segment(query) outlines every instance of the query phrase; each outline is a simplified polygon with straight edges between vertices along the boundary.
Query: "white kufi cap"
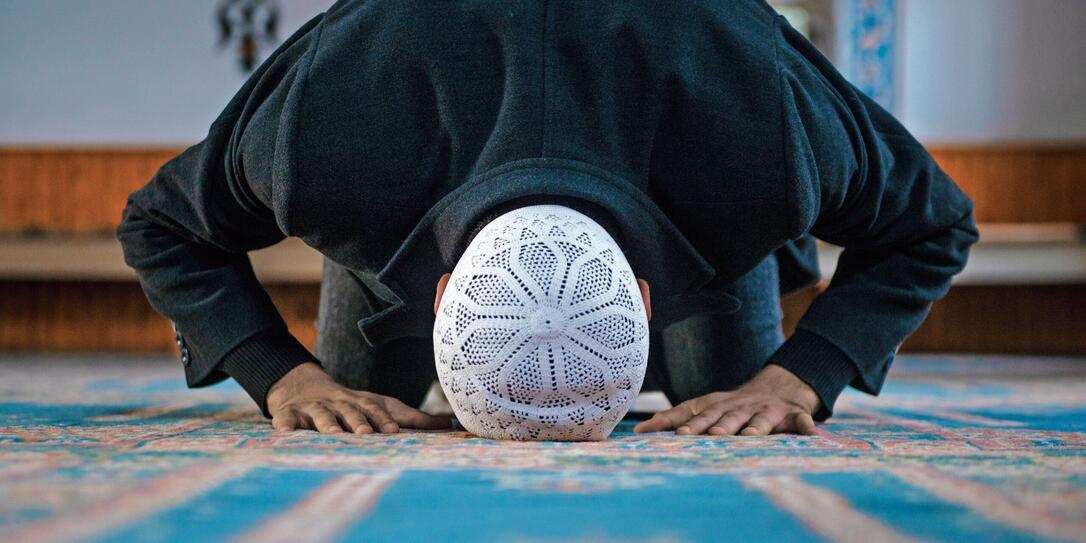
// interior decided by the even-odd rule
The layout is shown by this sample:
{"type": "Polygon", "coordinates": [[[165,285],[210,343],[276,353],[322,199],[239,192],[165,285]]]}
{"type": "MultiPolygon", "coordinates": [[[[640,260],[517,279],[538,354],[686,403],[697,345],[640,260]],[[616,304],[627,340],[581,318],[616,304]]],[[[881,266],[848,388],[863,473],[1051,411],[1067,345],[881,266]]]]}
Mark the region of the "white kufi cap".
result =
{"type": "Polygon", "coordinates": [[[617,243],[602,226],[580,212],[558,205],[538,205],[519,208],[499,216],[479,231],[457,263],[440,302],[433,335],[438,379],[460,423],[474,434],[493,439],[602,440],[609,435],[637,396],[645,375],[649,343],[647,317],[636,278],[617,243]]]}

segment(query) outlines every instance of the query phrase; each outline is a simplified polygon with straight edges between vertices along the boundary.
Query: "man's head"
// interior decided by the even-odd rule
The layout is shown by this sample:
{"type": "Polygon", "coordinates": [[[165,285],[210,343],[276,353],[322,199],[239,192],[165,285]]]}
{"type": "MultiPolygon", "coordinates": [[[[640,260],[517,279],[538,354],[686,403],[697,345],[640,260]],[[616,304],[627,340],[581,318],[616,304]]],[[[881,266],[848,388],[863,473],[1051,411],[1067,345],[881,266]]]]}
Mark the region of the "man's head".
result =
{"type": "Polygon", "coordinates": [[[533,205],[507,211],[486,224],[471,241],[454,270],[439,282],[435,306],[434,349],[439,380],[459,420],[469,430],[482,437],[515,439],[593,440],[606,438],[630,406],[642,385],[648,353],[649,292],[647,282],[636,279],[618,244],[600,224],[578,211],[559,205],[533,205]]]}

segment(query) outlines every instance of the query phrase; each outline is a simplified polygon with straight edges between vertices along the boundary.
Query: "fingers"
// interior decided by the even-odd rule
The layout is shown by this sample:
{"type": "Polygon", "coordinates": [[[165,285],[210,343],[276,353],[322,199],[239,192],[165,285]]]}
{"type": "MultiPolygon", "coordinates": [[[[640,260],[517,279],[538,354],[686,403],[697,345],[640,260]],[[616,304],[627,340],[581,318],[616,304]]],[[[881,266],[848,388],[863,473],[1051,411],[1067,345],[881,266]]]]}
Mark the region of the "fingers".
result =
{"type": "Polygon", "coordinates": [[[335,408],[342,427],[356,434],[365,434],[372,433],[373,429],[368,422],[364,413],[353,404],[345,403],[338,403],[335,408]]]}
{"type": "Polygon", "coordinates": [[[662,431],[674,428],[679,435],[698,435],[706,432],[712,435],[724,435],[763,436],[775,433],[796,433],[806,435],[815,435],[817,431],[812,415],[795,401],[757,389],[748,390],[741,388],[735,391],[713,393],[680,403],[674,407],[657,413],[651,418],[636,425],[632,430],[637,433],[662,431]]]}
{"type": "Polygon", "coordinates": [[[655,413],[652,417],[636,425],[633,429],[635,433],[650,432],[657,432],[672,429],[685,420],[680,417],[674,416],[669,410],[655,413]]]}
{"type": "Polygon", "coordinates": [[[452,424],[451,419],[447,417],[439,417],[428,414],[420,410],[411,407],[396,398],[386,397],[385,403],[385,407],[394,420],[399,424],[407,427],[419,429],[442,429],[451,428],[452,424]]]}
{"type": "Polygon", "coordinates": [[[397,433],[401,426],[422,429],[446,429],[452,427],[452,419],[447,417],[437,417],[408,406],[398,399],[373,394],[363,395],[344,396],[336,400],[308,402],[273,412],[272,426],[278,431],[291,431],[297,429],[312,429],[321,432],[334,433],[346,430],[358,434],[365,434],[377,431],[384,433],[397,433]]]}
{"type": "Polygon", "coordinates": [[[803,435],[817,435],[817,427],[811,415],[805,412],[796,412],[784,417],[773,430],[774,433],[795,433],[803,435]]]}
{"type": "Polygon", "coordinates": [[[741,431],[741,435],[746,436],[762,436],[770,434],[782,417],[779,415],[774,416],[765,412],[759,412],[752,417],[741,431]]]}
{"type": "Polygon", "coordinates": [[[723,404],[717,404],[709,407],[688,420],[677,428],[676,433],[686,435],[694,435],[703,434],[709,427],[715,423],[724,412],[726,408],[723,404]]]}
{"type": "Polygon", "coordinates": [[[287,409],[273,413],[272,425],[275,430],[281,432],[309,429],[325,432],[338,432],[342,430],[334,414],[322,406],[315,404],[295,409],[287,409]]]}
{"type": "Polygon", "coordinates": [[[735,435],[751,418],[751,412],[743,410],[734,410],[726,413],[722,416],[708,429],[708,433],[714,435],[735,435]]]}
{"type": "Polygon", "coordinates": [[[336,433],[344,431],[338,421],[335,413],[327,407],[321,404],[313,404],[306,408],[305,412],[310,418],[312,422],[312,428],[323,433],[336,433]]]}
{"type": "Polygon", "coordinates": [[[293,410],[288,410],[282,413],[277,414],[273,417],[272,422],[273,427],[276,431],[283,432],[287,432],[302,428],[301,422],[296,414],[293,410]]]}
{"type": "Polygon", "coordinates": [[[665,430],[669,427],[660,418],[660,413],[658,412],[648,419],[639,423],[633,427],[634,433],[655,432],[665,430]]]}
{"type": "Polygon", "coordinates": [[[387,411],[383,406],[374,401],[367,398],[362,398],[356,404],[369,421],[372,427],[382,433],[397,433],[399,430],[399,425],[387,411]]]}
{"type": "Polygon", "coordinates": [[[655,432],[667,430],[681,426],[697,414],[692,401],[687,401],[664,411],[658,412],[649,419],[640,423],[634,427],[634,432],[638,433],[645,432],[655,432]]]}
{"type": "Polygon", "coordinates": [[[817,427],[812,415],[805,413],[798,413],[794,418],[794,429],[799,433],[805,435],[817,435],[817,427]]]}

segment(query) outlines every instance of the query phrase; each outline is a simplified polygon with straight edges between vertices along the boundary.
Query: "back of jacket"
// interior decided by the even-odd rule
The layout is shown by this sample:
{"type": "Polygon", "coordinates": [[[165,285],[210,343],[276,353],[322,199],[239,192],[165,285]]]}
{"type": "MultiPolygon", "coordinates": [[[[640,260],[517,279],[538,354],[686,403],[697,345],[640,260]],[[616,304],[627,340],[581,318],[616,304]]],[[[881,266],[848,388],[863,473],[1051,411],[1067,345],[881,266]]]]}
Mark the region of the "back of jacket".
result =
{"type": "Polygon", "coordinates": [[[266,125],[278,124],[274,140],[257,143],[243,153],[274,147],[280,167],[245,174],[246,181],[260,186],[284,233],[300,237],[351,266],[379,269],[424,212],[470,177],[511,161],[545,156],[580,161],[607,170],[649,195],[725,276],[734,278],[799,229],[789,231],[779,78],[777,73],[774,13],[761,2],[474,2],[432,3],[364,1],[337,4],[309,34],[309,51],[283,97],[262,105],[266,125]],[[728,204],[729,213],[721,215],[718,204],[728,204]],[[756,237],[720,234],[756,232],[756,237]]]}
{"type": "Polygon", "coordinates": [[[310,355],[292,338],[253,276],[245,252],[294,236],[358,273],[375,277],[390,290],[389,301],[409,308],[450,264],[445,239],[463,233],[443,226],[446,216],[480,214],[502,197],[542,192],[581,197],[581,186],[598,185],[594,203],[613,209],[629,240],[659,240],[654,247],[628,247],[635,271],[676,301],[691,288],[720,289],[787,244],[813,235],[847,247],[837,276],[774,359],[814,386],[828,409],[846,383],[876,393],[894,352],[965,263],[968,247],[976,238],[970,202],[898,122],[845,81],[828,62],[764,2],[751,0],[651,2],[465,1],[435,3],[394,0],[341,1],[302,27],[264,62],[216,120],[206,139],[165,165],[145,187],[132,195],[118,234],[152,304],[176,324],[190,385],[202,385],[232,375],[261,403],[270,383],[310,355]],[[531,181],[542,170],[566,181],[531,181]],[[678,265],[670,267],[654,253],[669,251],[678,265]]]}

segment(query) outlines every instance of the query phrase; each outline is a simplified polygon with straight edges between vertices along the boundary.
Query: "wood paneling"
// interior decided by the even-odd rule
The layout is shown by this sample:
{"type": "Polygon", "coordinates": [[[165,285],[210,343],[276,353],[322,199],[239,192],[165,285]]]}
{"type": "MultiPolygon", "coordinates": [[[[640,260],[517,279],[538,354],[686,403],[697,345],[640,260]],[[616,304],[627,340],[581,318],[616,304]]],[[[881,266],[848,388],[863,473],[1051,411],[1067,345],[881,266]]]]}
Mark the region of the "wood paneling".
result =
{"type": "Polygon", "coordinates": [[[1086,145],[994,145],[972,146],[933,146],[930,150],[939,165],[974,200],[978,222],[1067,222],[1086,223],[1086,145]]]}
{"type": "MultiPolygon", "coordinates": [[[[0,149],[0,232],[35,230],[62,232],[113,231],[128,194],[146,183],[163,163],[182,149],[0,149]]],[[[980,222],[1086,222],[1086,147],[1085,143],[1060,145],[932,146],[931,152],[943,169],[975,200],[977,217],[980,222]]]]}
{"type": "MultiPolygon", "coordinates": [[[[176,349],[170,324],[148,305],[138,285],[131,283],[28,282],[0,282],[0,350],[67,351],[172,351],[176,349]]],[[[926,321],[903,345],[902,352],[940,352],[1086,354],[1086,285],[979,287],[954,287],[946,297],[935,304],[926,321]]],[[[266,288],[294,334],[311,348],[316,337],[315,323],[319,301],[319,285],[271,285],[266,288]]],[[[797,321],[819,290],[810,288],[783,299],[785,332],[791,334],[797,321]]]]}
{"type": "MultiPolygon", "coordinates": [[[[182,149],[8,149],[0,149],[0,234],[40,231],[62,234],[113,233],[128,194],[147,182],[158,168],[182,149]]],[[[65,279],[57,281],[20,280],[0,281],[0,350],[169,350],[175,348],[169,323],[151,309],[136,282],[112,281],[86,282],[65,279]]],[[[945,299],[936,304],[926,322],[905,344],[903,350],[995,352],[1086,353],[1086,285],[1004,286],[956,286],[945,299]]],[[[975,200],[978,222],[1057,222],[1086,223],[1086,144],[1061,145],[933,146],[932,153],[943,169],[975,200]]],[[[319,286],[315,284],[266,286],[296,335],[311,346],[314,339],[319,286]]],[[[809,291],[786,298],[786,327],[792,327],[816,291],[809,291]]]]}
{"type": "MultiPolygon", "coordinates": [[[[1066,285],[954,286],[944,298],[935,303],[925,321],[902,345],[901,352],[1023,353],[1046,354],[1086,354],[1086,284],[1066,285]]],[[[785,317],[783,323],[787,334],[791,334],[800,318],[822,287],[811,287],[782,299],[785,317]]]]}
{"type": "Polygon", "coordinates": [[[1017,285],[1013,286],[982,286],[951,289],[947,296],[934,305],[929,316],[921,326],[902,346],[904,352],[940,352],[1086,354],[1086,285],[1053,285],[1035,286],[1017,285]]]}
{"type": "Polygon", "coordinates": [[[53,232],[97,232],[114,231],[129,193],[144,185],[165,162],[178,153],[178,149],[0,149],[0,232],[48,231],[53,232]]]}
{"type": "MultiPolygon", "coordinates": [[[[137,283],[133,282],[8,281],[0,283],[0,350],[19,351],[131,351],[136,352],[177,350],[170,322],[151,308],[137,283]]],[[[267,285],[266,289],[293,333],[302,342],[311,347],[316,338],[315,323],[319,301],[319,285],[267,285]]]]}

